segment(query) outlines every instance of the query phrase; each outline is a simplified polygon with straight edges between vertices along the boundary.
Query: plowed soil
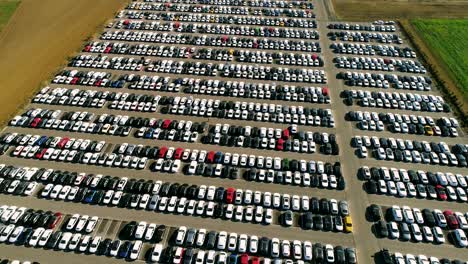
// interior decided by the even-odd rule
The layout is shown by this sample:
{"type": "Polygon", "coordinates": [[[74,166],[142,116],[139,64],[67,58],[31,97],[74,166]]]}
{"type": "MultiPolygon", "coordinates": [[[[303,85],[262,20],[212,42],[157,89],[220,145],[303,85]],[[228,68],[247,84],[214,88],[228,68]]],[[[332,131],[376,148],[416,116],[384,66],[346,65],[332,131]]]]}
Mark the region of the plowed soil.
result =
{"type": "Polygon", "coordinates": [[[425,18],[468,18],[468,1],[464,0],[332,0],[337,17],[342,20],[349,21],[361,21],[386,20],[425,18]]]}
{"type": "Polygon", "coordinates": [[[22,0],[14,15],[0,34],[0,124],[7,122],[29,99],[37,89],[41,88],[66,61],[68,57],[78,50],[89,37],[98,32],[108,19],[112,18],[117,11],[125,6],[131,0],[22,0]]]}

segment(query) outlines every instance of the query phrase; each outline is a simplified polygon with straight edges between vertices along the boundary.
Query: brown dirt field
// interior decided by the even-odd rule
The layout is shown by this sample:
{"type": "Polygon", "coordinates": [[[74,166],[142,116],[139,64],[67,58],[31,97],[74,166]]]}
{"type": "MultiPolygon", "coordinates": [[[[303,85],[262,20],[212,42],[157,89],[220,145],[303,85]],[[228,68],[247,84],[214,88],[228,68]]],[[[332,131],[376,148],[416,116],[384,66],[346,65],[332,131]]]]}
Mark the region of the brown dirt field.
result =
{"type": "Polygon", "coordinates": [[[111,18],[118,11],[126,5],[131,0],[22,0],[14,15],[0,34],[0,106],[0,124],[4,124],[28,101],[30,96],[58,71],[61,65],[66,64],[67,57],[79,50],[85,40],[99,31],[106,21],[111,18]]]}
{"type": "Polygon", "coordinates": [[[468,0],[332,0],[337,17],[342,20],[355,21],[390,20],[413,18],[464,18],[468,17],[468,0]]]}

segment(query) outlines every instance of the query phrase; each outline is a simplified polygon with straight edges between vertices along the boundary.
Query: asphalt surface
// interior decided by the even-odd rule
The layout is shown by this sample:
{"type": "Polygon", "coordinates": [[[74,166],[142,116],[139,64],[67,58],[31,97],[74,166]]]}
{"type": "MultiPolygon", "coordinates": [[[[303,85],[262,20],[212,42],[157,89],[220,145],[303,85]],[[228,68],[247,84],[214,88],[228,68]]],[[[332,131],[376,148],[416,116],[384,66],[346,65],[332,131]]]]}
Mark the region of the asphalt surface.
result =
{"type": "MultiPolygon", "coordinates": [[[[455,248],[452,244],[434,245],[421,243],[403,242],[377,238],[372,231],[372,224],[366,220],[365,215],[368,206],[375,203],[382,206],[407,205],[411,207],[445,209],[464,212],[468,211],[467,203],[446,202],[411,198],[397,198],[392,196],[367,194],[357,176],[358,169],[363,166],[381,166],[468,174],[468,170],[464,168],[380,161],[373,158],[361,159],[355,155],[355,150],[350,143],[353,136],[361,135],[432,141],[438,142],[444,141],[451,145],[462,142],[468,142],[462,133],[456,138],[433,137],[391,133],[387,130],[380,132],[364,131],[357,128],[355,123],[345,120],[346,112],[353,111],[387,112],[428,116],[435,118],[454,115],[445,113],[435,113],[353,106],[345,106],[339,94],[344,90],[356,90],[383,91],[383,89],[345,86],[343,81],[335,78],[337,73],[348,70],[335,68],[333,57],[341,56],[354,57],[347,54],[334,54],[329,47],[334,41],[329,40],[327,26],[334,18],[333,7],[330,0],[314,0],[315,11],[322,50],[320,54],[325,62],[324,67],[311,67],[311,69],[322,69],[326,71],[328,79],[327,84],[275,82],[274,83],[301,86],[330,87],[331,104],[317,104],[301,102],[264,100],[210,95],[138,90],[125,88],[110,91],[167,96],[190,96],[197,98],[269,103],[331,109],[335,118],[336,127],[332,128],[298,125],[299,130],[305,131],[335,133],[340,147],[340,156],[325,155],[318,152],[311,154],[244,148],[236,148],[203,144],[198,141],[194,143],[141,139],[133,137],[134,128],[128,137],[16,127],[6,127],[1,134],[10,132],[100,140],[105,140],[108,146],[113,146],[124,142],[154,146],[163,146],[287,158],[333,162],[340,161],[347,188],[343,191],[247,181],[241,178],[235,180],[198,176],[189,176],[182,174],[153,173],[148,170],[136,170],[49,161],[16,158],[6,155],[0,156],[0,163],[11,165],[48,168],[132,178],[157,180],[202,185],[211,185],[256,191],[286,193],[292,195],[306,195],[315,197],[349,201],[353,224],[353,234],[307,230],[303,230],[296,226],[288,228],[282,227],[276,221],[270,226],[241,222],[235,222],[218,219],[98,206],[51,200],[39,199],[36,194],[29,197],[0,195],[0,203],[37,209],[59,211],[68,214],[83,214],[99,216],[101,220],[95,231],[96,235],[114,239],[122,226],[128,221],[144,221],[174,227],[185,226],[220,231],[224,231],[282,239],[318,242],[325,244],[340,245],[357,249],[359,263],[376,263],[375,253],[384,248],[404,253],[419,254],[468,260],[468,253],[466,249],[455,248]]],[[[33,108],[38,108],[67,111],[85,111],[97,114],[129,115],[137,117],[160,118],[236,125],[278,128],[285,129],[289,124],[164,114],[159,112],[149,113],[114,110],[106,108],[89,108],[31,103],[18,113],[33,108]]],[[[26,259],[43,263],[122,263],[119,259],[89,255],[0,244],[0,255],[13,259],[26,259]]],[[[243,81],[253,83],[273,83],[273,81],[205,76],[183,75],[149,72],[133,72],[102,69],[70,68],[66,68],[87,71],[103,71],[118,74],[134,73],[152,76],[170,76],[171,80],[185,77],[192,78],[243,81]]],[[[86,90],[108,90],[98,87],[49,84],[50,88],[61,87],[86,90]]],[[[423,92],[391,89],[384,90],[438,95],[438,91],[423,92]]],[[[188,61],[191,59],[147,57],[158,60],[188,61]]],[[[186,47],[191,45],[181,44],[152,44],[158,46],[171,46],[186,47]]],[[[128,55],[106,54],[110,57],[129,57],[128,55]]],[[[287,68],[302,68],[296,66],[282,65],[287,68]]],[[[205,63],[227,63],[209,60],[205,63]]],[[[215,49],[228,49],[228,47],[209,47],[215,49]]],[[[402,35],[404,42],[403,47],[409,43],[402,35]]],[[[117,40],[113,42],[137,43],[117,40]]],[[[290,53],[290,51],[264,51],[290,53]]],[[[145,244],[144,251],[152,245],[145,244]]],[[[138,262],[144,261],[141,254],[138,262]]],[[[97,53],[83,53],[95,56],[97,53]]],[[[399,72],[392,72],[398,75],[405,75],[399,72]]],[[[273,67],[281,65],[269,64],[273,67]]],[[[136,59],[142,56],[134,55],[136,59]]],[[[291,53],[304,53],[296,51],[291,53]]],[[[237,36],[243,38],[248,36],[237,36]]]]}

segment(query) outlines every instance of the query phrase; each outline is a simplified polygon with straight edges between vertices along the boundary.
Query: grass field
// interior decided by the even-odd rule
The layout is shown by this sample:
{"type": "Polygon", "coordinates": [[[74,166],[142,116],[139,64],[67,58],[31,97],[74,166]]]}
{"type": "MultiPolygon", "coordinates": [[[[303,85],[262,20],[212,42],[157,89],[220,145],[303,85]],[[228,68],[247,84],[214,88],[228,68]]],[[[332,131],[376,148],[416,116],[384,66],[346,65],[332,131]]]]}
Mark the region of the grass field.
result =
{"type": "Polygon", "coordinates": [[[464,0],[432,0],[428,1],[424,0],[332,0],[337,17],[342,20],[353,21],[389,20],[423,18],[468,18],[468,1],[464,0]]]}
{"type": "Polygon", "coordinates": [[[0,32],[3,28],[8,22],[10,18],[11,17],[18,6],[20,2],[19,0],[0,0],[0,32]]]}
{"type": "Polygon", "coordinates": [[[462,90],[464,97],[468,98],[468,44],[468,19],[449,20],[445,19],[418,19],[410,21],[434,54],[441,60],[458,87],[462,90]]]}

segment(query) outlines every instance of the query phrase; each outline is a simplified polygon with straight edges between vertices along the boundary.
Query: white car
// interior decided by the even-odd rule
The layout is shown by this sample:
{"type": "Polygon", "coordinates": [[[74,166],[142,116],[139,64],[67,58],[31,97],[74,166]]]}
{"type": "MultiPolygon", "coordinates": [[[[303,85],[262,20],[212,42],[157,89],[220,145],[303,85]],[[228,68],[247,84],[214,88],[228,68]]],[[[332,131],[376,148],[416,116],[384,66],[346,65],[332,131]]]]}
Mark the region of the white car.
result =
{"type": "Polygon", "coordinates": [[[45,230],[44,228],[40,227],[41,228],[37,228],[33,233],[28,243],[29,245],[29,246],[33,247],[37,246],[40,239],[45,230]]]}
{"type": "Polygon", "coordinates": [[[156,229],[156,224],[152,223],[147,226],[146,231],[144,237],[145,240],[151,240],[153,236],[156,229]]]}
{"type": "Polygon", "coordinates": [[[74,229],[74,228],[78,221],[80,217],[80,215],[78,214],[74,214],[68,221],[66,227],[67,230],[71,230],[74,229]]]}
{"type": "Polygon", "coordinates": [[[235,251],[237,247],[237,243],[238,237],[237,233],[230,233],[227,241],[227,247],[228,251],[232,251],[231,252],[235,251]]]}
{"type": "Polygon", "coordinates": [[[71,239],[73,234],[69,232],[65,232],[62,236],[59,242],[58,247],[60,250],[64,250],[67,249],[68,244],[70,240],[71,239]]]}
{"type": "Polygon", "coordinates": [[[217,245],[217,249],[220,250],[224,250],[226,248],[227,238],[227,232],[223,231],[221,231],[218,235],[217,245]]]}
{"type": "Polygon", "coordinates": [[[465,233],[462,229],[455,229],[452,234],[454,239],[454,241],[458,247],[468,247],[468,242],[467,237],[465,233]]]}
{"type": "Polygon", "coordinates": [[[183,226],[179,227],[179,228],[177,232],[176,239],[175,241],[177,245],[182,245],[184,241],[187,230],[188,229],[184,226],[183,226]]]}
{"type": "Polygon", "coordinates": [[[92,216],[94,217],[91,217],[88,221],[86,225],[85,231],[88,233],[91,233],[94,229],[96,226],[99,219],[97,216],[92,216]]]}
{"type": "Polygon", "coordinates": [[[131,249],[129,258],[132,260],[136,260],[138,257],[140,253],[142,246],[143,242],[141,240],[137,240],[133,245],[133,247],[131,249]]]}
{"type": "Polygon", "coordinates": [[[152,250],[151,253],[150,258],[151,262],[159,262],[160,260],[161,255],[163,247],[162,244],[156,244],[152,250]]]}
{"type": "Polygon", "coordinates": [[[48,240],[53,232],[53,230],[52,229],[48,229],[44,231],[41,236],[37,244],[38,247],[42,247],[45,246],[48,240]]]}
{"type": "Polygon", "coordinates": [[[245,253],[247,250],[248,240],[248,236],[245,234],[241,234],[239,237],[237,251],[240,253],[245,253]]]}

